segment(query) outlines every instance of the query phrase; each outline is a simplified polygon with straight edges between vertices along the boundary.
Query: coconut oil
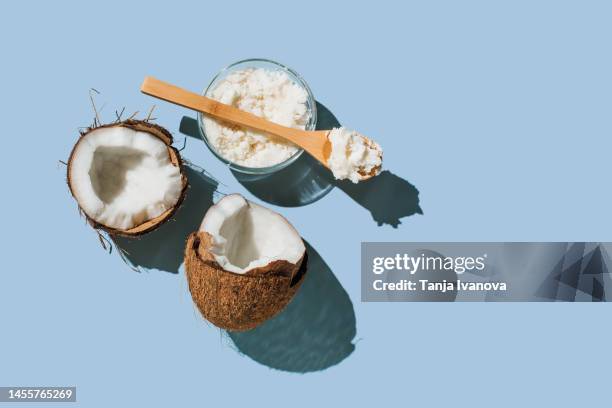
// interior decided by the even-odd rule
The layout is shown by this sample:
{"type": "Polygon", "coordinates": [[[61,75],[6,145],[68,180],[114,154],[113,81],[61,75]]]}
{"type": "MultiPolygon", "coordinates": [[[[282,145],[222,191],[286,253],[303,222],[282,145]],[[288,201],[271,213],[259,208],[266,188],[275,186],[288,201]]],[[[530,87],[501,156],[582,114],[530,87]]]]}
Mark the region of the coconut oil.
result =
{"type": "Polygon", "coordinates": [[[330,156],[328,160],[328,165],[336,179],[348,179],[355,183],[359,182],[365,175],[376,175],[380,170],[382,163],[382,149],[378,144],[355,131],[341,127],[330,130],[328,137],[332,147],[330,156]]]}
{"type": "MultiPolygon", "coordinates": [[[[304,129],[310,118],[307,105],[308,93],[304,88],[297,84],[284,71],[259,68],[250,68],[233,72],[216,84],[207,96],[218,101],[259,116],[283,126],[304,129]]],[[[283,139],[207,117],[204,122],[206,136],[218,154],[229,161],[246,167],[257,168],[273,166],[287,160],[299,150],[297,146],[283,139]]]]}

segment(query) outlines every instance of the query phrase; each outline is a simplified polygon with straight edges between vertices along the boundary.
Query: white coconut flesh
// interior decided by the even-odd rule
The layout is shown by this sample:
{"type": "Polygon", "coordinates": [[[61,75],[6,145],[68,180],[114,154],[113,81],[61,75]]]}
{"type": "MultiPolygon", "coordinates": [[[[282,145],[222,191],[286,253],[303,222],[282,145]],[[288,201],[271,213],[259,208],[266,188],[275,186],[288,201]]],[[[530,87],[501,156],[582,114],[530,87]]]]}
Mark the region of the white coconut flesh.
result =
{"type": "Polygon", "coordinates": [[[177,204],[182,190],[181,170],[171,162],[167,146],[162,140],[148,133],[120,126],[98,128],[91,131],[82,138],[77,145],[70,161],[70,180],[71,188],[82,210],[93,220],[108,227],[121,230],[128,230],[160,215],[177,204]]]}
{"type": "Polygon", "coordinates": [[[212,237],[212,246],[209,250],[219,265],[225,270],[243,275],[254,268],[264,267],[272,262],[283,260],[296,265],[305,254],[305,246],[299,234],[287,220],[276,212],[246,200],[240,195],[235,194],[226,196],[208,210],[199,229],[212,237]]]}

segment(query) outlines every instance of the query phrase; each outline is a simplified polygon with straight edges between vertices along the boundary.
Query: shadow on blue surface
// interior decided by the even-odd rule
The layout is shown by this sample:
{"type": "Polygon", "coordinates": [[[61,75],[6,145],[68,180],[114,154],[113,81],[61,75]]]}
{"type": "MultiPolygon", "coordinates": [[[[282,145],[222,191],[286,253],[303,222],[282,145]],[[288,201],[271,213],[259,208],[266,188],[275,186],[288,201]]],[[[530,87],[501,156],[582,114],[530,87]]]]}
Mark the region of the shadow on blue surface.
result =
{"type": "Polygon", "coordinates": [[[419,203],[419,192],[416,187],[404,179],[394,174],[387,170],[384,170],[377,176],[366,181],[355,184],[345,180],[341,181],[336,181],[335,185],[343,191],[355,201],[370,212],[372,217],[379,226],[390,225],[396,229],[401,223],[401,218],[423,213],[419,203]]]}
{"type": "Polygon", "coordinates": [[[189,185],[184,201],[173,217],[157,229],[138,238],[114,237],[113,241],[123,252],[126,259],[137,269],[156,269],[173,273],[178,273],[179,268],[183,261],[184,249],[187,236],[198,229],[204,214],[213,203],[213,195],[217,188],[218,183],[199,169],[185,164],[184,168],[188,179],[189,185]]]}
{"type": "MultiPolygon", "coordinates": [[[[238,182],[254,195],[263,201],[276,205],[287,207],[297,207],[310,204],[324,197],[335,186],[347,194],[357,203],[368,210],[379,226],[390,225],[397,229],[401,218],[423,213],[419,203],[419,192],[416,187],[404,179],[386,170],[379,175],[365,182],[354,184],[349,181],[336,181],[327,169],[307,154],[303,154],[295,163],[273,174],[265,176],[245,175],[231,170],[238,182]]],[[[323,130],[341,126],[340,122],[330,110],[317,101],[317,130],[323,130]]],[[[179,128],[182,134],[201,140],[201,132],[195,119],[185,116],[181,121],[179,128]]]]}
{"type": "Polygon", "coordinates": [[[298,207],[307,205],[317,201],[322,198],[332,190],[334,186],[328,175],[328,171],[318,162],[305,152],[295,162],[281,170],[267,176],[244,174],[231,169],[236,180],[255,196],[264,201],[276,205],[286,207],[298,207]]]}
{"type": "Polygon", "coordinates": [[[308,254],[308,271],[302,286],[295,297],[282,313],[254,329],[246,332],[227,332],[239,352],[268,367],[285,371],[303,373],[323,370],[340,362],[349,356],[356,348],[352,341],[356,334],[356,321],[353,305],[348,295],[329,267],[313,247],[306,243],[308,254]]]}

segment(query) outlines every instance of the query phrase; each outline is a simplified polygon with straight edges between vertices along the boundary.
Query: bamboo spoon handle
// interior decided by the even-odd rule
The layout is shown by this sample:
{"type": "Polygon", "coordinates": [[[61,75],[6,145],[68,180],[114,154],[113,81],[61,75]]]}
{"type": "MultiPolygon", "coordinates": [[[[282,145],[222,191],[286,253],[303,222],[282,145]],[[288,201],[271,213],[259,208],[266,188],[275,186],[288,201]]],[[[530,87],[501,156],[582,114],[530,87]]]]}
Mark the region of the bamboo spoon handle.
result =
{"type": "Polygon", "coordinates": [[[283,137],[296,144],[301,145],[305,135],[304,131],[283,126],[266,120],[253,114],[238,109],[184,89],[157,79],[152,77],[145,77],[144,81],[141,86],[141,92],[146,94],[181,106],[207,114],[216,118],[247,126],[256,130],[272,134],[283,137]]]}
{"type": "MultiPolygon", "coordinates": [[[[255,115],[181,88],[152,77],[145,77],[141,87],[141,92],[154,97],[212,116],[212,117],[248,127],[258,131],[281,137],[299,146],[325,166],[329,168],[328,162],[331,154],[332,147],[329,138],[329,130],[309,131],[291,128],[274,123],[255,115]]],[[[371,178],[380,171],[380,166],[366,172],[364,167],[358,169],[361,180],[371,178]]],[[[382,161],[382,153],[378,147],[378,153],[382,161]]],[[[370,147],[373,143],[364,137],[370,147]]]]}

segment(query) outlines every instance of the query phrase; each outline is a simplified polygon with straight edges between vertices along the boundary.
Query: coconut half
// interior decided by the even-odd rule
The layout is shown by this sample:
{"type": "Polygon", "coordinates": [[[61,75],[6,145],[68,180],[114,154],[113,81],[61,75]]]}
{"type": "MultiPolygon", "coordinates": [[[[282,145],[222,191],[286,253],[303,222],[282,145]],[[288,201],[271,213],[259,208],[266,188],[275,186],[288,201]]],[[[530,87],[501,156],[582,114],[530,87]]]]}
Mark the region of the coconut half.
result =
{"type": "Polygon", "coordinates": [[[121,122],[91,128],[82,134],[72,150],[68,163],[68,185],[73,196],[93,227],[103,229],[112,234],[135,236],[153,230],[170,217],[182,202],[187,186],[187,179],[183,171],[180,156],[177,150],[172,147],[172,135],[162,127],[145,121],[128,120],[121,122]]]}
{"type": "Polygon", "coordinates": [[[228,330],[241,331],[252,329],[278,313],[289,303],[303,281],[306,271],[306,248],[298,232],[284,217],[269,209],[248,201],[238,194],[232,194],[225,197],[209,209],[204,218],[200,230],[190,235],[187,242],[185,258],[186,273],[191,294],[196,305],[204,317],[217,326],[228,330]]]}

